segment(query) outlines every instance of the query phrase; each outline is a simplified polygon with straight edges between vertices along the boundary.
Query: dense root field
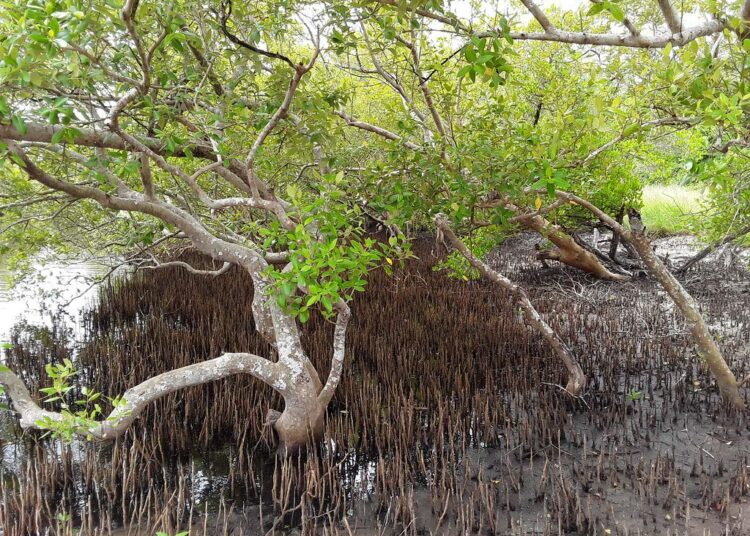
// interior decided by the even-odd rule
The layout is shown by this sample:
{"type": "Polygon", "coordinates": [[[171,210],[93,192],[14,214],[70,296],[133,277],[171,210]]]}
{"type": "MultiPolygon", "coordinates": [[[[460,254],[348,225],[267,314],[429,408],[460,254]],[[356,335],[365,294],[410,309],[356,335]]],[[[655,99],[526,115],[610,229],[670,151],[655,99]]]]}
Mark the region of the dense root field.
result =
{"type": "MultiPolygon", "coordinates": [[[[509,240],[492,259],[492,264],[528,289],[534,303],[579,358],[590,380],[581,398],[571,398],[560,389],[565,374],[541,338],[525,327],[509,296],[486,282],[459,282],[432,270],[437,247],[428,240],[417,245],[418,260],[411,261],[392,278],[374,272],[366,293],[354,300],[345,377],[329,410],[325,445],[302,458],[282,461],[273,457],[274,439],[264,421],[267,410],[282,404],[269,388],[245,377],[184,391],[161,400],[114,446],[70,445],[4,432],[1,522],[3,535],[58,533],[105,534],[150,534],[191,529],[190,534],[463,534],[750,535],[750,439],[747,417],[724,409],[676,311],[653,283],[643,279],[623,284],[597,281],[563,268],[529,264],[533,243],[525,236],[509,240]]],[[[18,328],[7,362],[38,387],[45,362],[75,354],[82,383],[112,395],[157,373],[233,350],[269,355],[270,350],[255,333],[249,306],[253,292],[248,278],[236,271],[211,279],[164,268],[104,290],[99,308],[87,316],[83,343],[75,343],[62,326],[52,332],[18,328]]],[[[701,304],[735,373],[742,378],[750,372],[750,274],[740,268],[719,268],[708,261],[683,280],[701,304]]],[[[304,328],[306,346],[317,369],[326,375],[333,325],[316,316],[304,328]]]]}

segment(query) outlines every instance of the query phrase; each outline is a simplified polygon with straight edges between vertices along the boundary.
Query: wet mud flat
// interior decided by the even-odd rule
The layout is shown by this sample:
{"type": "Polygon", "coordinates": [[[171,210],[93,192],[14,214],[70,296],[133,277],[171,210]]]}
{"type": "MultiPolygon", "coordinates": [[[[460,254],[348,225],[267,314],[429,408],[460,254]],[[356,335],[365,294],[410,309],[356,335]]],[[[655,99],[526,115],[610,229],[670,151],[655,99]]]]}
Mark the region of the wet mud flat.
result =
{"type": "MultiPolygon", "coordinates": [[[[31,434],[18,436],[10,421],[3,426],[0,519],[4,534],[150,534],[191,529],[191,534],[592,534],[693,535],[750,534],[749,502],[750,431],[747,418],[724,408],[678,314],[657,286],[643,278],[626,283],[604,283],[561,267],[533,264],[533,241],[523,236],[507,241],[490,260],[493,265],[527,287],[533,302],[577,355],[589,379],[583,397],[573,399],[560,390],[564,372],[540,337],[524,326],[508,295],[487,283],[456,281],[432,270],[438,248],[426,239],[414,248],[420,259],[411,261],[392,278],[375,272],[366,292],[355,300],[348,338],[347,372],[329,410],[325,444],[297,459],[281,460],[273,456],[274,438],[264,423],[266,410],[281,403],[271,390],[248,378],[237,378],[173,394],[155,403],[126,436],[112,445],[62,444],[31,434]]],[[[17,329],[6,360],[33,385],[45,384],[43,363],[71,355],[80,369],[80,382],[112,396],[156,373],[234,350],[270,355],[270,350],[254,332],[249,307],[252,291],[249,280],[236,271],[212,280],[165,269],[147,273],[104,290],[99,307],[87,315],[82,340],[77,341],[61,326],[52,331],[17,329]]],[[[750,374],[750,274],[740,266],[717,266],[709,260],[683,278],[703,308],[737,377],[750,374]]],[[[315,316],[304,328],[305,344],[317,369],[326,374],[333,325],[315,316]]]]}

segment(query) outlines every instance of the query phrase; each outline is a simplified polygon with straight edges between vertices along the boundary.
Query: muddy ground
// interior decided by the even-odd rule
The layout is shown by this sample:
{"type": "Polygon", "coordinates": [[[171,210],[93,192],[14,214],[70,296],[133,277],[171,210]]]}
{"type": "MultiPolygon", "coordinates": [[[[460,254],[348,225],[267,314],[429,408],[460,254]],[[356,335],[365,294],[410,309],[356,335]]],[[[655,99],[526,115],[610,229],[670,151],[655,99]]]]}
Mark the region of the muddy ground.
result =
{"type": "MultiPolygon", "coordinates": [[[[578,357],[590,380],[581,398],[571,398],[560,389],[565,375],[541,339],[524,326],[508,295],[486,283],[456,281],[432,270],[438,248],[426,239],[415,248],[421,260],[411,261],[392,278],[374,273],[367,291],[355,300],[350,330],[347,374],[329,411],[326,443],[302,460],[280,461],[273,456],[274,439],[263,423],[266,410],[280,403],[270,390],[243,377],[188,391],[159,401],[126,437],[112,446],[62,445],[32,436],[17,437],[11,424],[3,435],[2,535],[55,533],[108,534],[150,534],[190,529],[192,534],[590,534],[691,535],[750,534],[748,505],[750,449],[748,418],[724,408],[677,312],[658,287],[644,277],[625,283],[602,282],[558,265],[542,266],[533,260],[536,239],[525,234],[509,240],[490,258],[491,264],[527,288],[535,304],[578,357]]],[[[53,333],[18,329],[7,361],[31,383],[44,384],[43,362],[73,355],[81,370],[81,382],[112,394],[161,371],[231,350],[270,351],[253,332],[248,303],[253,289],[237,271],[212,281],[163,270],[104,291],[99,309],[89,314],[80,343],[60,326],[53,333]]],[[[741,262],[725,263],[713,256],[682,278],[702,307],[733,370],[740,378],[750,374],[750,275],[741,262]]],[[[304,329],[311,357],[324,376],[329,356],[331,325],[317,316],[304,329]]],[[[657,241],[657,250],[677,264],[697,246],[680,237],[657,241]]]]}

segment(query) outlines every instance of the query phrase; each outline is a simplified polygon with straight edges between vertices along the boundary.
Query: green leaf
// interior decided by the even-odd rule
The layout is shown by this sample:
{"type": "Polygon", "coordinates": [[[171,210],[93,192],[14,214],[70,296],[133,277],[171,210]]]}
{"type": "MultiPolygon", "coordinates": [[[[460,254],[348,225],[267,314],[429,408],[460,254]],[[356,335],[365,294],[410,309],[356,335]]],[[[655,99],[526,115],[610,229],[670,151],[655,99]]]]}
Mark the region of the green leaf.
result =
{"type": "Polygon", "coordinates": [[[627,126],[623,131],[622,136],[625,138],[630,136],[640,131],[641,127],[639,123],[635,123],[627,126]]]}
{"type": "Polygon", "coordinates": [[[616,4],[612,2],[606,2],[606,7],[613,17],[619,22],[623,22],[625,19],[625,15],[622,9],[616,4]]]}
{"type": "Polygon", "coordinates": [[[17,115],[13,115],[11,118],[11,122],[14,128],[22,135],[26,134],[28,130],[23,118],[17,115]]]}
{"type": "Polygon", "coordinates": [[[591,6],[587,12],[588,17],[589,16],[593,16],[598,14],[602,12],[605,8],[604,4],[602,3],[596,3],[591,6]]]}

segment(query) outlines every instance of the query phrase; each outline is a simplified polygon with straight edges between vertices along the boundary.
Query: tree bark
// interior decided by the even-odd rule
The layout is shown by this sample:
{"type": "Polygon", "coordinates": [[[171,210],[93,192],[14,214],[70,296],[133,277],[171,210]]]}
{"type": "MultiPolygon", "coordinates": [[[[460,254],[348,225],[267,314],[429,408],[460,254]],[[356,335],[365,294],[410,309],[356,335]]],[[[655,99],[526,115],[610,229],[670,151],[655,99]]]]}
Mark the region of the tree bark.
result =
{"type": "Polygon", "coordinates": [[[685,318],[695,341],[699,349],[699,354],[705,361],[716,380],[723,398],[741,410],[745,408],[745,403],[739,392],[739,384],[731,370],[728,366],[699,309],[698,305],[693,298],[670,272],[653,251],[651,244],[643,234],[632,233],[629,239],[648,269],[666,291],[685,318]]]}
{"type": "MultiPolygon", "coordinates": [[[[612,235],[609,252],[609,257],[612,261],[617,262],[617,251],[619,246],[620,240],[620,235],[613,230],[612,235]]],[[[621,207],[617,214],[616,219],[617,223],[622,224],[624,217],[624,207],[621,207]]]]}

